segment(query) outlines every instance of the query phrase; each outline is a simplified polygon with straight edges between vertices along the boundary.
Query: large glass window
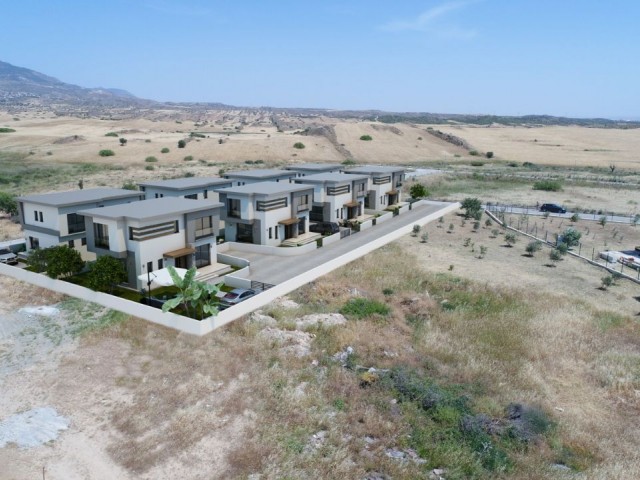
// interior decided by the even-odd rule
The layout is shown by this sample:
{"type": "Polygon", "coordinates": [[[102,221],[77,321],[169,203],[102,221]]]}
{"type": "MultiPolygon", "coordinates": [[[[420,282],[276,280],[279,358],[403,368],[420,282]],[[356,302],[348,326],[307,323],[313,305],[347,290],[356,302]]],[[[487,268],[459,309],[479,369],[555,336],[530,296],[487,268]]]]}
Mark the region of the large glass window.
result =
{"type": "Polygon", "coordinates": [[[85,227],[84,216],[73,213],[67,215],[68,233],[71,234],[76,233],[80,233],[85,231],[85,227]]]}
{"type": "Polygon", "coordinates": [[[195,255],[195,259],[196,267],[200,268],[211,264],[210,244],[204,244],[196,247],[195,255]]]}
{"type": "Polygon", "coordinates": [[[100,248],[109,249],[110,247],[109,242],[109,238],[108,225],[98,223],[94,223],[94,240],[95,246],[100,248]]]}
{"type": "Polygon", "coordinates": [[[241,201],[238,199],[227,199],[227,216],[231,218],[241,218],[241,201]]]}
{"type": "Polygon", "coordinates": [[[195,219],[195,238],[197,239],[213,235],[214,232],[213,227],[212,216],[206,216],[208,217],[203,217],[195,219]]]}
{"type": "Polygon", "coordinates": [[[296,201],[297,207],[297,212],[308,210],[309,210],[310,207],[309,196],[310,195],[307,194],[297,197],[296,201]]]}

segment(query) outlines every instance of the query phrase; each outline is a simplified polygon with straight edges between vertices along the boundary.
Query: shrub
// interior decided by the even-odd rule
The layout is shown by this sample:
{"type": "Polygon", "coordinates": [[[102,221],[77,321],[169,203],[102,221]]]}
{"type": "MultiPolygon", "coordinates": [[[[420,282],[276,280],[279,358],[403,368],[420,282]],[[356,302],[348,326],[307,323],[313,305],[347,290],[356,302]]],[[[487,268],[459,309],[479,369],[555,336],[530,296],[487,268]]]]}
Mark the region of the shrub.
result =
{"type": "Polygon", "coordinates": [[[347,159],[342,162],[342,165],[350,166],[352,165],[356,165],[356,162],[352,159],[347,159]]]}
{"type": "Polygon", "coordinates": [[[166,147],[164,147],[161,149],[161,153],[165,154],[170,152],[170,149],[166,147]]]}
{"type": "Polygon", "coordinates": [[[360,138],[360,140],[365,141],[372,141],[372,137],[369,135],[362,135],[360,138]]]}
{"type": "Polygon", "coordinates": [[[471,150],[470,152],[469,150],[469,155],[474,156],[478,156],[479,154],[480,153],[476,150],[471,150]]]}
{"type": "Polygon", "coordinates": [[[568,247],[566,243],[558,243],[555,249],[558,253],[564,256],[565,255],[568,253],[568,247]]]}
{"type": "Polygon", "coordinates": [[[150,171],[155,170],[155,166],[153,165],[146,165],[145,167],[145,171],[146,170],[150,171]]]}
{"type": "Polygon", "coordinates": [[[305,147],[305,145],[301,142],[298,142],[294,143],[293,147],[297,149],[304,149],[305,147]]]}
{"type": "Polygon", "coordinates": [[[114,151],[108,149],[104,149],[99,151],[99,156],[104,157],[115,156],[115,152],[112,152],[114,151]]]}
{"type": "Polygon", "coordinates": [[[493,158],[494,154],[492,151],[488,151],[490,152],[486,152],[486,158],[490,159],[493,158]]]}
{"type": "Polygon", "coordinates": [[[476,167],[480,167],[484,165],[484,162],[480,161],[473,161],[469,163],[471,164],[469,165],[476,167]]]}
{"type": "Polygon", "coordinates": [[[507,245],[507,246],[511,247],[517,242],[517,238],[515,234],[513,233],[507,233],[504,238],[507,245]]]}
{"type": "Polygon", "coordinates": [[[191,132],[190,135],[190,137],[199,138],[205,138],[207,137],[203,134],[195,132],[191,132]]]}
{"type": "Polygon", "coordinates": [[[601,216],[598,222],[603,228],[606,226],[607,222],[607,218],[604,214],[603,216],[601,216]]]}
{"type": "Polygon", "coordinates": [[[16,131],[15,129],[4,127],[0,127],[0,133],[12,133],[16,131]]]}
{"type": "Polygon", "coordinates": [[[554,264],[562,260],[562,254],[558,249],[554,249],[549,252],[549,257],[550,259],[554,264]]]}
{"type": "Polygon", "coordinates": [[[417,199],[421,198],[428,197],[430,193],[429,192],[425,186],[419,183],[416,183],[411,186],[410,190],[410,194],[412,198],[417,199]]]}
{"type": "Polygon", "coordinates": [[[125,146],[127,142],[127,139],[125,138],[120,138],[119,141],[121,145],[121,146],[125,146]]]}
{"type": "Polygon", "coordinates": [[[96,261],[90,264],[88,276],[88,284],[93,290],[100,291],[107,291],[112,292],[114,286],[126,280],[126,272],[122,261],[107,255],[98,257],[96,261]]]}
{"type": "Polygon", "coordinates": [[[610,275],[606,276],[601,278],[601,289],[603,290],[607,290],[609,286],[610,287],[614,285],[614,277],[610,275]]]}
{"type": "Polygon", "coordinates": [[[145,139],[145,143],[151,143],[151,140],[149,139],[145,139]]]}
{"type": "Polygon", "coordinates": [[[570,218],[570,221],[574,223],[579,221],[580,217],[578,213],[574,213],[570,218]]]}
{"type": "Polygon", "coordinates": [[[126,181],[122,186],[121,188],[123,189],[130,190],[138,190],[138,188],[136,184],[131,181],[126,181]]]}
{"type": "Polygon", "coordinates": [[[533,186],[533,190],[550,191],[558,191],[562,190],[562,185],[560,181],[554,180],[540,180],[535,182],[533,186]]]}
{"type": "Polygon", "coordinates": [[[426,232],[424,232],[421,236],[421,243],[426,243],[428,242],[429,234],[426,232]]]}
{"type": "Polygon", "coordinates": [[[466,197],[461,204],[461,208],[465,211],[465,218],[473,218],[479,221],[482,215],[482,205],[480,199],[475,198],[466,197]]]}
{"type": "Polygon", "coordinates": [[[582,234],[576,230],[572,228],[567,228],[560,237],[558,243],[563,243],[567,245],[567,247],[572,247],[578,245],[582,234]]]}
{"type": "Polygon", "coordinates": [[[185,140],[179,140],[177,145],[179,149],[180,148],[185,148],[186,144],[185,140]]]}
{"type": "Polygon", "coordinates": [[[412,236],[416,237],[420,231],[421,230],[421,226],[417,224],[414,224],[412,230],[412,236]]]}
{"type": "Polygon", "coordinates": [[[149,163],[153,163],[158,162],[158,159],[154,156],[149,156],[145,158],[145,162],[149,163]]]}
{"type": "Polygon", "coordinates": [[[190,155],[186,156],[185,156],[183,160],[186,161],[193,161],[194,159],[194,157],[190,155]]]}
{"type": "Polygon", "coordinates": [[[532,241],[527,244],[526,249],[525,249],[528,256],[533,257],[535,253],[536,252],[542,249],[542,243],[539,241],[532,241]]]}
{"type": "Polygon", "coordinates": [[[106,134],[105,135],[105,136],[110,137],[118,137],[119,135],[115,132],[110,132],[106,134]]]}
{"type": "Polygon", "coordinates": [[[390,313],[390,308],[385,304],[375,300],[359,297],[361,298],[354,298],[347,301],[344,306],[340,309],[340,313],[360,319],[363,318],[375,315],[386,316],[390,313]]]}
{"type": "Polygon", "coordinates": [[[80,253],[76,250],[65,245],[62,246],[56,246],[45,249],[44,248],[47,267],[46,266],[47,275],[52,278],[57,278],[61,276],[67,276],[72,275],[81,271],[85,263],[82,259],[80,253]]]}
{"type": "Polygon", "coordinates": [[[18,206],[14,196],[8,193],[4,192],[0,192],[0,210],[11,215],[18,215],[18,206]]]}

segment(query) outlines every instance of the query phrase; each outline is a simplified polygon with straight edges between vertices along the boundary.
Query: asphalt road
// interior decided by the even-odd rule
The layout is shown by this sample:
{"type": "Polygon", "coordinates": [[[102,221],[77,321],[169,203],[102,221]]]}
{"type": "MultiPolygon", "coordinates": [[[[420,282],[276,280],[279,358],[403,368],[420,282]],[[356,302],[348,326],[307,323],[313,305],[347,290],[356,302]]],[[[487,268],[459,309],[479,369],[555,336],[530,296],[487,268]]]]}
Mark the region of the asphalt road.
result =
{"type": "Polygon", "coordinates": [[[415,207],[411,210],[364,231],[358,232],[331,245],[314,250],[311,254],[289,257],[284,257],[243,252],[231,249],[224,253],[246,259],[250,261],[250,279],[272,284],[277,284],[306,272],[315,267],[321,265],[327,261],[349,252],[358,247],[407,225],[416,224],[422,225],[421,219],[450,205],[450,203],[439,203],[415,207]]]}

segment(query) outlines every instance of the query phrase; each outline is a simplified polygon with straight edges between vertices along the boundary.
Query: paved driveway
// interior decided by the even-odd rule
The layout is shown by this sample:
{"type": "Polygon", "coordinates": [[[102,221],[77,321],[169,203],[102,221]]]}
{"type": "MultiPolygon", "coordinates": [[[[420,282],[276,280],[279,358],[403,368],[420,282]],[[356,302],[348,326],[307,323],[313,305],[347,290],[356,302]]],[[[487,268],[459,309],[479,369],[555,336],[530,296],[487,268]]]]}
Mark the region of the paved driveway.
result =
{"type": "Polygon", "coordinates": [[[243,252],[231,249],[225,253],[234,256],[247,259],[251,262],[250,269],[250,279],[272,284],[277,284],[303,273],[332,259],[349,252],[358,247],[364,245],[377,238],[394,231],[404,226],[415,224],[424,225],[424,217],[449,207],[450,203],[435,202],[431,204],[415,207],[411,210],[369,229],[356,233],[333,244],[316,250],[309,254],[289,257],[284,257],[243,252]]]}

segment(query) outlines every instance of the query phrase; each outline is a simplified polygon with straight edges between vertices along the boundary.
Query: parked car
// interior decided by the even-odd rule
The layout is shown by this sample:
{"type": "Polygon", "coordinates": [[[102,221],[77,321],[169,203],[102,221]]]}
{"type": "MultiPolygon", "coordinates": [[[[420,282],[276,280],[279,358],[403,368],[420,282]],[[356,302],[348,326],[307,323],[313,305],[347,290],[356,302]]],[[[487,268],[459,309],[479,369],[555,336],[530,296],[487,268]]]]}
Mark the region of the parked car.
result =
{"type": "Polygon", "coordinates": [[[227,308],[231,306],[235,305],[257,294],[253,289],[237,288],[227,293],[220,299],[221,309],[227,308]]]}
{"type": "Polygon", "coordinates": [[[559,205],[551,203],[546,203],[541,205],[540,210],[540,211],[544,212],[557,213],[566,213],[566,209],[562,207],[559,205]]]}
{"type": "Polygon", "coordinates": [[[318,222],[316,223],[311,223],[309,227],[310,232],[320,233],[324,235],[330,235],[341,232],[337,223],[331,222],[318,222]]]}
{"type": "Polygon", "coordinates": [[[0,249],[0,263],[2,263],[10,265],[15,265],[18,263],[18,259],[17,255],[12,252],[11,250],[5,248],[1,248],[3,249],[0,249]]]}

